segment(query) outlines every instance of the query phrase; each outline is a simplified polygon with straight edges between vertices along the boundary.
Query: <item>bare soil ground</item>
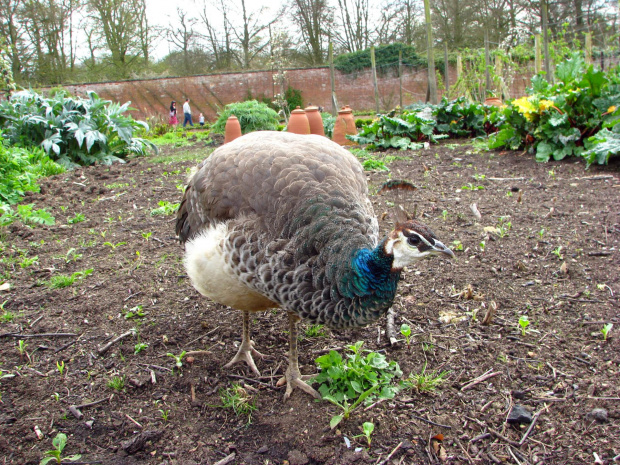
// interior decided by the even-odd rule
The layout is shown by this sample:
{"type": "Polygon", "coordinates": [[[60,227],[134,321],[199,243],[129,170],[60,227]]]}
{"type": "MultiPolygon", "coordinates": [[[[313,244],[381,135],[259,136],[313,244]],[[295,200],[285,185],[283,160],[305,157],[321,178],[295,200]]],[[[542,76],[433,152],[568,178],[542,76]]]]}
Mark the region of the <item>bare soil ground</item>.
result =
{"type": "MultiPolygon", "coordinates": [[[[67,455],[82,453],[81,463],[144,464],[421,464],[440,463],[430,438],[442,433],[444,463],[584,464],[613,462],[620,452],[620,272],[620,168],[617,159],[611,166],[586,170],[582,161],[538,164],[529,156],[514,152],[476,153],[466,140],[417,152],[398,152],[389,172],[368,172],[372,192],[390,177],[410,179],[420,187],[405,206],[417,212],[445,243],[461,242],[456,261],[437,259],[422,262],[404,274],[394,307],[396,328],[409,323],[414,337],[410,344],[388,342],[385,318],[371,327],[304,338],[299,344],[302,372],[316,373],[315,358],[326,351],[359,341],[399,363],[404,374],[448,371],[445,382],[432,392],[401,391],[395,399],[357,410],[334,431],[328,425],[337,408],[326,402],[316,402],[297,389],[287,402],[276,383],[286,367],[287,319],[281,311],[256,314],[252,335],[258,349],[270,357],[256,362],[263,375],[259,379],[244,366],[222,367],[235,354],[241,333],[241,314],[206,300],[191,287],[182,265],[183,251],[174,236],[174,216],[151,216],[159,201],[179,202],[187,169],[196,164],[186,156],[207,154],[205,145],[163,151],[184,160],[165,163],[143,158],[124,165],[90,167],[43,180],[41,192],[24,199],[55,214],[56,226],[30,228],[17,222],[1,230],[0,303],[5,302],[0,329],[0,368],[6,377],[0,379],[0,464],[37,464],[59,431],[68,435],[67,455]],[[221,391],[240,382],[258,407],[250,419],[222,406],[221,391]],[[507,424],[507,416],[516,404],[534,414],[534,424],[507,424]],[[90,269],[92,273],[63,288],[50,289],[50,279],[90,269]],[[183,351],[202,351],[177,370],[170,353],[178,355],[183,351]],[[364,421],[376,424],[370,449],[359,436],[364,421]],[[523,314],[531,323],[523,336],[516,323],[523,314]],[[608,322],[615,325],[605,342],[599,330],[608,322]],[[488,310],[498,308],[489,326],[481,323],[488,310]],[[121,391],[109,386],[111,379],[125,379],[121,391]],[[100,402],[79,408],[82,417],[71,414],[69,407],[100,402]],[[469,208],[475,202],[482,216],[478,222],[469,208]],[[104,346],[125,333],[125,337],[102,352],[104,346]],[[86,221],[69,224],[78,212],[86,221]],[[136,355],[136,343],[149,345],[136,355]],[[466,386],[486,373],[488,379],[466,386]]],[[[386,197],[372,196],[378,217],[391,208],[386,197]]],[[[380,222],[384,232],[391,228],[387,218],[380,222]]]]}

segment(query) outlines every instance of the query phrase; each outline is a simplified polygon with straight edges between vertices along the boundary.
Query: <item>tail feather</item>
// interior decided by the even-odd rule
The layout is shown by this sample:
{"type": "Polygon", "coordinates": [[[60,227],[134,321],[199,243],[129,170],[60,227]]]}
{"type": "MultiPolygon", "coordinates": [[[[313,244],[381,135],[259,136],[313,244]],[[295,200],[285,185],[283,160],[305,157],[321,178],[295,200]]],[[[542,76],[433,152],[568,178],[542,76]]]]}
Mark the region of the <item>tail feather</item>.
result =
{"type": "Polygon", "coordinates": [[[379,195],[385,192],[398,189],[404,190],[413,191],[417,190],[417,187],[412,183],[408,181],[404,180],[387,180],[382,186],[378,193],[379,195]]]}

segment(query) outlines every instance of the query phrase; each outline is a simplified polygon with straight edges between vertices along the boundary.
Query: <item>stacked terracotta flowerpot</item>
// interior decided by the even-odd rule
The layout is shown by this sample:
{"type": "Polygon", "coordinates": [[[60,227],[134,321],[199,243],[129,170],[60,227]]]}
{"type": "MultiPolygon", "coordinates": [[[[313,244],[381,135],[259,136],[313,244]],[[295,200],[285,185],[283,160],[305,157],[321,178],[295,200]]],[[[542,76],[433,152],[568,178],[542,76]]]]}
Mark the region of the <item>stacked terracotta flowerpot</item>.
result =
{"type": "Polygon", "coordinates": [[[307,116],[305,111],[298,106],[295,110],[292,111],[287,127],[287,132],[297,134],[306,135],[311,133],[310,128],[310,124],[307,116]]]}
{"type": "Polygon", "coordinates": [[[338,111],[338,115],[335,121],[332,140],[340,145],[356,145],[356,143],[346,138],[346,135],[356,135],[357,131],[352,109],[347,105],[338,111]]]}
{"type": "Polygon", "coordinates": [[[501,100],[500,98],[494,97],[489,97],[488,99],[487,97],[484,103],[484,104],[490,106],[502,107],[505,106],[501,100]]]}
{"type": "Polygon", "coordinates": [[[310,106],[305,109],[306,115],[308,119],[310,127],[310,133],[318,135],[325,136],[324,128],[322,118],[318,107],[314,106],[310,106]]]}
{"type": "Polygon", "coordinates": [[[227,120],[225,127],[225,144],[241,136],[242,132],[240,124],[238,118],[232,114],[227,120]]]}

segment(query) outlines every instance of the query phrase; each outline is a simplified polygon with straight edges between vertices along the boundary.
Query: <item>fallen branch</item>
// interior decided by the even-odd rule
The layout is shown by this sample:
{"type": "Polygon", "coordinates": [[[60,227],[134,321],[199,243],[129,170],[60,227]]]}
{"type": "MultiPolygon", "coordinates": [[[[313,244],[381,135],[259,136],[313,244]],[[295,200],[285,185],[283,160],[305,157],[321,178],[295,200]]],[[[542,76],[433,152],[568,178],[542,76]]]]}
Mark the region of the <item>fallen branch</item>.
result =
{"type": "Polygon", "coordinates": [[[107,352],[111,346],[123,339],[129,336],[134,334],[134,329],[122,334],[105,345],[99,349],[98,350],[98,354],[101,355],[105,354],[105,352],[107,352]]]}
{"type": "Polygon", "coordinates": [[[453,428],[451,426],[437,423],[422,417],[411,414],[412,417],[428,423],[432,425],[449,429],[453,428]]]}
{"type": "Polygon", "coordinates": [[[399,450],[403,443],[402,440],[390,453],[386,458],[377,464],[378,465],[384,465],[390,461],[391,457],[399,450]]]}
{"type": "Polygon", "coordinates": [[[468,420],[473,421],[482,427],[487,429],[492,435],[499,439],[516,448],[520,448],[520,443],[512,440],[508,438],[500,433],[489,427],[485,424],[477,419],[465,416],[468,420]]]}
{"type": "Polygon", "coordinates": [[[526,440],[534,427],[539,416],[541,412],[539,410],[534,416],[531,421],[530,425],[519,442],[520,445],[523,445],[526,440]]]}
{"type": "Polygon", "coordinates": [[[235,459],[236,455],[236,453],[234,452],[229,455],[215,463],[212,465],[226,465],[230,463],[235,459]]]}

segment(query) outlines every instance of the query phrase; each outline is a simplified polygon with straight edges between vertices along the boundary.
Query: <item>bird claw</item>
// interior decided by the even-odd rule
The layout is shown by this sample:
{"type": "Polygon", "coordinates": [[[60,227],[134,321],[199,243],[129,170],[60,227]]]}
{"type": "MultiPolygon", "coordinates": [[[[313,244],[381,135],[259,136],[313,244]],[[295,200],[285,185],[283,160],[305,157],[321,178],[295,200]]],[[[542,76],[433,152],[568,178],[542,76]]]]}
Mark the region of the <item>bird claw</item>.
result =
{"type": "Polygon", "coordinates": [[[276,386],[281,386],[286,383],[287,387],[285,392],[284,399],[288,399],[290,396],[294,388],[299,388],[312,396],[317,399],[322,399],[319,393],[307,383],[302,380],[306,379],[310,379],[314,377],[314,375],[301,375],[298,370],[297,373],[292,373],[287,369],[285,376],[277,382],[276,386]]]}
{"type": "Polygon", "coordinates": [[[228,363],[224,365],[224,368],[229,368],[236,363],[245,362],[249,367],[258,377],[262,376],[257,368],[252,355],[254,355],[260,358],[265,358],[265,356],[253,348],[253,342],[249,344],[242,343],[236,355],[228,363]]]}

